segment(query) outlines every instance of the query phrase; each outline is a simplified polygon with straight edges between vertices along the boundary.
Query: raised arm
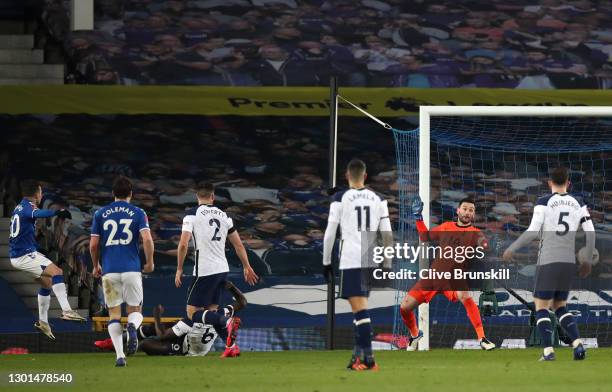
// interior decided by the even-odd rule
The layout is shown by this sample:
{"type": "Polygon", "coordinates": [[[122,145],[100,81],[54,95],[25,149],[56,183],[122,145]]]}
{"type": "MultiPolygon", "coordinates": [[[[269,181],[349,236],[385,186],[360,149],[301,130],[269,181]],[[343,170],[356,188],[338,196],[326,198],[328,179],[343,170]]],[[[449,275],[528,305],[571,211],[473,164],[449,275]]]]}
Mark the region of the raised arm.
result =
{"type": "Polygon", "coordinates": [[[435,229],[429,230],[423,220],[422,212],[423,210],[424,204],[419,196],[416,196],[412,203],[411,207],[411,211],[415,219],[416,226],[420,241],[426,242],[429,241],[435,241],[439,239],[439,235],[435,229]]]}

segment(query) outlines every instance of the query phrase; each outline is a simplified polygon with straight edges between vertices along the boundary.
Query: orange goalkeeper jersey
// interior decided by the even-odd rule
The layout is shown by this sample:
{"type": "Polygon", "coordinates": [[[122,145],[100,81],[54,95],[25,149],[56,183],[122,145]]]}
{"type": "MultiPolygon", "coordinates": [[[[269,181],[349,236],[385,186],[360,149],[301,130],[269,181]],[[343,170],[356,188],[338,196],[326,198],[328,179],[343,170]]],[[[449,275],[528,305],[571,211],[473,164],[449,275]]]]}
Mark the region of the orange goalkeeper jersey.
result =
{"type": "Polygon", "coordinates": [[[457,268],[465,269],[467,262],[473,257],[467,257],[466,260],[460,262],[456,260],[461,246],[464,250],[469,247],[475,248],[481,246],[485,251],[488,247],[488,242],[482,231],[472,225],[466,226],[460,226],[454,221],[445,222],[440,225],[428,230],[425,224],[422,220],[417,220],[416,224],[420,240],[435,242],[441,252],[436,252],[434,260],[431,266],[439,271],[448,271],[457,268]],[[452,249],[453,258],[448,256],[452,250],[448,249],[452,249]]]}

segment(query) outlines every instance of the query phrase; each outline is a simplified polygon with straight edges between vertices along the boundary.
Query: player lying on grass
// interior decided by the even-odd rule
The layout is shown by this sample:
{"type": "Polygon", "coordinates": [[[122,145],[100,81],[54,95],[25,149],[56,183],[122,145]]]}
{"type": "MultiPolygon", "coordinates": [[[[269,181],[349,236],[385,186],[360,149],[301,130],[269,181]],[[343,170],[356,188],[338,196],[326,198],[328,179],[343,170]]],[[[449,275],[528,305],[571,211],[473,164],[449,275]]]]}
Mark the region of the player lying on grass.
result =
{"type": "Polygon", "coordinates": [[[61,319],[71,321],[84,321],[85,319],[70,307],[62,269],[37,250],[38,245],[35,238],[36,230],[36,220],[40,218],[58,217],[60,219],[72,219],[69,211],[63,209],[59,210],[41,209],[37,207],[42,199],[42,189],[39,182],[32,180],[25,180],[20,185],[23,198],[15,208],[11,217],[10,225],[9,244],[10,262],[13,267],[27,273],[40,284],[38,299],[39,320],[33,325],[49,338],[55,340],[48,321],[48,313],[51,298],[49,294],[53,291],[62,309],[61,319]]]}
{"type": "MultiPolygon", "coordinates": [[[[485,335],[478,306],[471,297],[467,283],[456,280],[452,282],[442,281],[426,282],[420,279],[406,295],[400,306],[400,311],[404,322],[410,333],[409,342],[409,347],[413,349],[417,348],[418,341],[423,337],[423,333],[418,328],[416,318],[413,311],[420,303],[429,303],[435,295],[442,294],[452,302],[460,301],[463,305],[480,342],[481,348],[488,351],[496,348],[495,344],[488,340],[485,335]]],[[[446,222],[428,231],[422,217],[423,203],[418,195],[412,205],[412,212],[416,219],[416,225],[421,241],[435,241],[440,249],[454,248],[459,246],[488,248],[488,243],[481,231],[473,226],[475,214],[475,203],[469,199],[464,199],[459,202],[456,212],[458,220],[446,222]]],[[[452,259],[446,259],[440,254],[431,264],[431,268],[439,272],[448,271],[459,268],[464,269],[470,265],[468,261],[459,263],[452,259]]]]}
{"type": "Polygon", "coordinates": [[[511,262],[516,251],[539,237],[540,243],[535,280],[534,298],[538,331],[540,333],[543,350],[541,361],[555,361],[552,326],[549,309],[554,311],[559,322],[572,341],[574,360],[585,360],[586,352],[581,341],[577,323],[572,313],[567,310],[566,305],[572,283],[576,276],[575,239],[577,230],[581,227],[585,231],[587,262],[580,263],[579,270],[580,276],[584,278],[590,274],[595,246],[595,230],[586,206],[567,193],[569,182],[569,174],[566,168],[560,167],[553,170],[548,184],[553,194],[538,199],[534,208],[533,216],[529,227],[503,254],[504,261],[511,262]]]}
{"type": "MultiPolygon", "coordinates": [[[[203,356],[207,354],[213,346],[218,335],[213,326],[200,323],[193,323],[189,320],[183,319],[174,324],[160,322],[164,310],[162,305],[158,305],[153,309],[154,325],[142,325],[139,329],[140,344],[138,349],[149,355],[174,355],[203,356]]],[[[247,301],[241,291],[227,280],[225,288],[231,292],[235,300],[234,304],[226,307],[231,313],[237,312],[246,307],[247,301]]],[[[113,350],[111,338],[94,342],[97,347],[104,350],[113,350]]],[[[124,334],[124,339],[127,339],[127,334],[124,334]]]]}

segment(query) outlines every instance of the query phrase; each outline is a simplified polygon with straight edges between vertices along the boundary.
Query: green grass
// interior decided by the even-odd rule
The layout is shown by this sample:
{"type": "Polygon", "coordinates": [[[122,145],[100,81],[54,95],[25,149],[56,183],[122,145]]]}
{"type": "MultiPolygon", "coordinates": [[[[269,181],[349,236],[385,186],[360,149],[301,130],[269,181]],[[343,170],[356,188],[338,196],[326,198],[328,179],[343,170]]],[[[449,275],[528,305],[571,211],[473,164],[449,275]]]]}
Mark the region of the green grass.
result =
{"type": "Polygon", "coordinates": [[[145,391],[151,392],[164,390],[185,391],[307,391],[311,392],[338,391],[413,391],[417,392],[438,391],[450,392],[471,391],[517,392],[530,391],[608,391],[612,388],[610,382],[610,368],[612,349],[591,349],[585,362],[572,361],[570,349],[557,349],[557,362],[537,363],[540,351],[535,349],[483,351],[432,350],[428,352],[377,352],[377,360],[381,367],[380,372],[350,372],[344,368],[350,356],[349,351],[332,351],[245,353],[239,358],[221,360],[215,352],[206,357],[151,357],[141,354],[128,358],[128,368],[114,368],[114,354],[42,354],[3,356],[0,360],[0,390],[7,390],[7,373],[12,372],[71,372],[74,378],[73,385],[66,387],[44,385],[9,387],[13,391],[61,389],[96,392],[145,391]]]}

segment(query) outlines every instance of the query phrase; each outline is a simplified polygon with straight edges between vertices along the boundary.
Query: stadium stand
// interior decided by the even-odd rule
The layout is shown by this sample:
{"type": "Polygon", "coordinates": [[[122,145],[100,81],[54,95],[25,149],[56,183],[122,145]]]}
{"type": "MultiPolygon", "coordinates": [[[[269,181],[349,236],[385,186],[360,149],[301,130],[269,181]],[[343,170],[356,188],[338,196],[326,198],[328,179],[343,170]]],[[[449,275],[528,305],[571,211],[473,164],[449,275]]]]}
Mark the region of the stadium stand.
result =
{"type": "MultiPolygon", "coordinates": [[[[100,310],[100,283],[92,278],[88,247],[90,222],[93,211],[110,200],[110,183],[118,173],[135,179],[135,203],[148,212],[156,248],[156,276],[174,275],[176,262],[175,253],[185,210],[195,205],[192,189],[198,179],[208,179],[218,184],[217,203],[230,214],[248,248],[251,264],[262,277],[313,278],[309,284],[320,283],[320,258],[328,199],[325,190],[326,159],[322,147],[326,141],[324,119],[302,119],[300,127],[290,118],[255,118],[247,130],[240,118],[185,116],[63,116],[5,116],[0,120],[17,132],[9,142],[9,151],[13,151],[28,138],[28,152],[36,158],[25,160],[21,154],[10,154],[10,178],[19,178],[31,172],[32,161],[44,167],[45,197],[41,205],[46,208],[69,208],[74,218],[62,227],[55,219],[41,228],[41,245],[62,263],[71,294],[79,297],[78,305],[93,312],[100,310]]],[[[519,234],[530,222],[517,219],[516,212],[536,201],[515,196],[517,190],[507,186],[489,186],[497,179],[483,167],[483,172],[472,177],[480,179],[461,188],[461,183],[440,175],[440,171],[449,171],[450,167],[433,167],[432,172],[432,224],[438,223],[436,219],[453,211],[455,202],[478,189],[488,188],[490,193],[478,194],[478,201],[488,212],[486,229],[492,233],[508,230],[519,234]]],[[[363,119],[346,122],[353,131],[340,135],[340,158],[361,154],[369,163],[369,184],[388,199],[392,222],[397,223],[397,180],[392,141],[385,133],[375,132],[363,119]]],[[[612,274],[609,237],[601,236],[598,242],[602,259],[593,273],[595,277],[607,278],[612,274]]],[[[609,216],[605,212],[609,204],[591,205],[592,220],[604,233],[612,230],[609,216]]],[[[228,250],[230,266],[240,282],[240,261],[228,250]]],[[[472,168],[459,165],[451,169],[456,178],[468,178],[463,172],[472,168]]],[[[606,175],[596,166],[584,179],[596,179],[606,175]]],[[[513,179],[513,172],[497,172],[506,184],[513,179]]],[[[7,191],[13,203],[17,198],[13,189],[7,191]]],[[[483,209],[477,224],[485,222],[483,209]]],[[[150,280],[148,284],[157,287],[161,284],[150,280]]]]}
{"type": "Polygon", "coordinates": [[[575,0],[569,1],[550,0],[539,3],[523,0],[510,3],[500,0],[481,3],[471,1],[405,2],[400,0],[370,1],[237,0],[233,1],[141,1],[97,0],[96,31],[64,34],[68,20],[59,0],[47,1],[44,21],[51,35],[64,42],[69,70],[68,81],[72,83],[114,84],[271,85],[327,85],[329,74],[339,75],[343,86],[444,87],[490,87],[551,89],[556,88],[610,88],[612,81],[612,33],[609,28],[610,3],[606,1],[575,0]]]}

